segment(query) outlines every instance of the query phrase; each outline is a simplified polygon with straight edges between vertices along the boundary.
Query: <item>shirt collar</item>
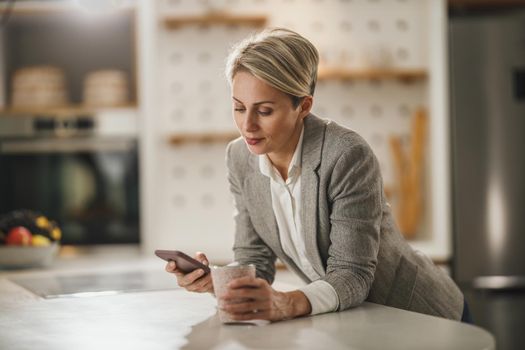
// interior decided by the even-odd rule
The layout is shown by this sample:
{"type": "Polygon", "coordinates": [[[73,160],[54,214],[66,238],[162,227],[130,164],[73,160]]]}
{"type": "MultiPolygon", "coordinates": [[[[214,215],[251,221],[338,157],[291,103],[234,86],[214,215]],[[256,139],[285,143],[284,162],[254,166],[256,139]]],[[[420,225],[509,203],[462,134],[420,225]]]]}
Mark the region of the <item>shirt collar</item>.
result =
{"type": "MultiPolygon", "coordinates": [[[[288,177],[293,177],[301,167],[302,155],[303,142],[304,128],[303,124],[299,140],[289,165],[288,172],[288,177]]],[[[275,180],[275,177],[278,173],[271,162],[267,154],[257,156],[259,157],[259,169],[262,174],[275,180]]]]}

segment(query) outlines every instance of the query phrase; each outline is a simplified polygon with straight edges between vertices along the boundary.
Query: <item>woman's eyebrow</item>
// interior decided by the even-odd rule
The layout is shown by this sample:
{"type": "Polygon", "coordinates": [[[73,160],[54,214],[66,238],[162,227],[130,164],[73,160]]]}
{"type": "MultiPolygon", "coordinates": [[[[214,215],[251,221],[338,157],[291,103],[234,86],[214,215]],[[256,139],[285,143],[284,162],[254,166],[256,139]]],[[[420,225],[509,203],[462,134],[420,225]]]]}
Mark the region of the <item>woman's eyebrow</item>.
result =
{"type": "MultiPolygon", "coordinates": [[[[258,105],[266,103],[275,104],[275,102],[270,100],[266,100],[264,101],[260,101],[253,104],[254,105],[258,105]]],[[[232,97],[233,99],[239,103],[244,104],[243,102],[234,97],[232,97]]]]}

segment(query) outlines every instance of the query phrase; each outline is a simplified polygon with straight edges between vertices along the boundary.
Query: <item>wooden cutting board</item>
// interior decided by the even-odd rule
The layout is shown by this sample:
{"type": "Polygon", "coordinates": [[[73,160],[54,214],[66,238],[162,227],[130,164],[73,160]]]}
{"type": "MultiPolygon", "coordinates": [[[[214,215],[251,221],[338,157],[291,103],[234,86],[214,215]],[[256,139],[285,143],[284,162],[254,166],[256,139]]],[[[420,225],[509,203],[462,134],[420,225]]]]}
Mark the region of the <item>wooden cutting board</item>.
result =
{"type": "Polygon", "coordinates": [[[422,216],[424,204],[422,190],[422,179],[424,147],[426,143],[426,136],[428,120],[425,110],[421,108],[415,112],[412,124],[409,149],[407,153],[403,148],[401,137],[394,135],[390,137],[390,146],[394,162],[396,183],[393,189],[389,191],[395,199],[397,204],[394,209],[399,227],[406,238],[412,238],[416,235],[422,216]]]}

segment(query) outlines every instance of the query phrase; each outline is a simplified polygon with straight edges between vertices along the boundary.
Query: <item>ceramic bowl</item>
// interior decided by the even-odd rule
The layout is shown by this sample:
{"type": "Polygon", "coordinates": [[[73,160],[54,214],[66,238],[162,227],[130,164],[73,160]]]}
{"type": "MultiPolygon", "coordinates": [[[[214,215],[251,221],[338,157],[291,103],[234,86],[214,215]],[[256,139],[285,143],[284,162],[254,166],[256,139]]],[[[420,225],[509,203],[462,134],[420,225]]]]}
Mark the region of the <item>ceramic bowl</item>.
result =
{"type": "Polygon", "coordinates": [[[51,264],[59,251],[59,243],[54,242],[47,246],[27,246],[5,245],[0,246],[0,269],[16,269],[47,266],[51,264]]]}

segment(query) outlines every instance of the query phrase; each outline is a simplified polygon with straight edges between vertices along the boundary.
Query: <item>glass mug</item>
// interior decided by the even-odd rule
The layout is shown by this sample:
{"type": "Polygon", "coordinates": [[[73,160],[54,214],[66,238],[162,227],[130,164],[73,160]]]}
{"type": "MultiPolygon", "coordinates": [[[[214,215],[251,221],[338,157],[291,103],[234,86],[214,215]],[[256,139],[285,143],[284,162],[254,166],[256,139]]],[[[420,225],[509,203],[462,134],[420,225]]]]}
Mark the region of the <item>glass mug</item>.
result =
{"type": "MultiPolygon", "coordinates": [[[[224,266],[211,266],[211,275],[214,288],[214,292],[218,302],[218,310],[219,318],[222,323],[243,323],[247,321],[237,321],[232,319],[229,314],[222,310],[221,309],[221,302],[220,298],[226,293],[228,283],[235,279],[243,277],[250,277],[255,278],[256,274],[256,270],[254,264],[245,265],[232,264],[224,266]]],[[[243,298],[235,302],[241,302],[245,301],[243,298]]],[[[252,321],[248,321],[248,323],[252,323],[252,321]]]]}

